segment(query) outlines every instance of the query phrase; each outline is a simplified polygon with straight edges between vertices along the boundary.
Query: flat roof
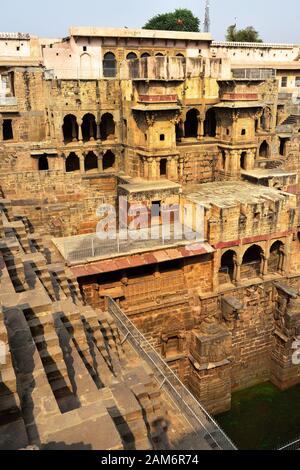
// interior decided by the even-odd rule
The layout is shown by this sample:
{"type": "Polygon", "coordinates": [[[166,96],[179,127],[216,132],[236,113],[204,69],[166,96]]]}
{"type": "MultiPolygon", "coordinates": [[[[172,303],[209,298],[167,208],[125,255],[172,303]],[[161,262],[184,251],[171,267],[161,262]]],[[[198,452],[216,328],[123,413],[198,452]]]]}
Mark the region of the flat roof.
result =
{"type": "Polygon", "coordinates": [[[71,36],[84,37],[95,37],[136,38],[163,39],[172,39],[196,41],[203,41],[210,42],[212,41],[212,37],[211,33],[184,32],[174,31],[164,31],[156,30],[138,29],[116,28],[90,27],[71,27],[69,31],[71,36]]]}
{"type": "Polygon", "coordinates": [[[259,179],[290,176],[296,176],[298,172],[294,171],[284,171],[280,169],[254,169],[256,170],[246,171],[242,171],[242,174],[259,179]]]}
{"type": "Polygon", "coordinates": [[[215,108],[231,108],[233,109],[238,108],[236,109],[243,108],[262,107],[265,105],[261,102],[257,101],[252,101],[248,100],[250,101],[230,101],[226,102],[224,101],[213,106],[215,108]]]}
{"type": "Polygon", "coordinates": [[[208,183],[189,187],[184,190],[184,194],[190,199],[205,206],[214,205],[221,208],[225,208],[234,207],[240,204],[261,204],[267,201],[284,201],[293,195],[270,188],[265,186],[257,185],[242,181],[227,181],[223,182],[208,183]]]}
{"type": "Polygon", "coordinates": [[[293,48],[300,47],[298,44],[278,43],[267,43],[261,42],[263,43],[251,42],[239,42],[217,41],[213,41],[212,43],[212,47],[222,47],[243,48],[279,48],[284,49],[282,48],[288,49],[293,48]]]}
{"type": "Polygon", "coordinates": [[[130,194],[131,193],[154,191],[173,190],[179,190],[181,187],[181,185],[173,182],[166,179],[157,180],[153,181],[149,181],[142,179],[134,179],[127,184],[120,184],[118,188],[121,188],[130,194]]]}

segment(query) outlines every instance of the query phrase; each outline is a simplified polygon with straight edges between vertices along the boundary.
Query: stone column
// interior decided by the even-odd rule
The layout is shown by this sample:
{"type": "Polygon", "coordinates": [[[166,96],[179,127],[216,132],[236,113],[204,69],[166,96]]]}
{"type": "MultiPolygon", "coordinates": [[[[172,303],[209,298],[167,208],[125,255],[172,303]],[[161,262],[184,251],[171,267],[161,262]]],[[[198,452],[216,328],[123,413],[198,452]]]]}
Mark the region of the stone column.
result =
{"type": "Polygon", "coordinates": [[[237,173],[240,166],[239,167],[240,152],[235,150],[236,151],[231,151],[231,156],[230,154],[231,159],[230,166],[230,170],[231,174],[235,174],[237,173]]]}
{"type": "Polygon", "coordinates": [[[88,140],[93,141],[95,140],[94,135],[94,124],[92,119],[90,119],[90,130],[89,128],[90,139],[88,140]]]}
{"type": "Polygon", "coordinates": [[[154,179],[156,178],[156,165],[153,158],[148,158],[148,179],[154,179]],[[154,170],[155,168],[155,171],[152,170],[154,170]]]}
{"type": "Polygon", "coordinates": [[[251,150],[247,150],[246,166],[245,170],[246,169],[247,171],[255,169],[254,168],[254,163],[255,155],[254,157],[254,152],[251,148],[251,150]]]}
{"type": "Polygon", "coordinates": [[[173,179],[177,181],[178,179],[178,157],[174,157],[172,160],[171,164],[172,168],[171,173],[171,177],[173,177],[173,179]]]}
{"type": "Polygon", "coordinates": [[[262,256],[261,265],[261,273],[262,277],[263,277],[267,276],[268,272],[268,264],[269,258],[263,254],[262,256]]]}
{"type": "Polygon", "coordinates": [[[97,130],[96,133],[96,138],[98,141],[101,140],[100,126],[100,122],[97,122],[96,125],[97,130]]]}
{"type": "Polygon", "coordinates": [[[225,173],[228,173],[230,168],[230,152],[226,151],[225,151],[225,165],[224,167],[225,173]]]}
{"type": "Polygon", "coordinates": [[[202,116],[198,116],[198,124],[197,137],[200,141],[204,136],[204,120],[202,116]]]}
{"type": "Polygon", "coordinates": [[[97,154],[98,160],[98,169],[100,173],[101,171],[101,174],[104,170],[103,169],[103,154],[102,152],[98,152],[97,154]]]}
{"type": "Polygon", "coordinates": [[[83,173],[85,172],[85,155],[83,153],[79,153],[80,166],[80,172],[83,173]]]}
{"type": "Polygon", "coordinates": [[[172,179],[173,173],[173,159],[172,157],[168,157],[167,160],[167,165],[166,178],[168,179],[172,179]]]}
{"type": "MultiPolygon", "coordinates": [[[[155,179],[160,179],[160,165],[161,159],[156,159],[155,157],[154,161],[155,169],[154,171],[155,179]]],[[[167,159],[167,173],[166,178],[168,174],[169,163],[167,159]]]]}
{"type": "Polygon", "coordinates": [[[235,279],[234,280],[237,285],[239,285],[241,282],[241,269],[242,263],[240,261],[236,261],[235,275],[235,279]]]}
{"type": "Polygon", "coordinates": [[[145,157],[144,156],[142,160],[143,162],[143,171],[144,175],[143,175],[145,179],[149,179],[149,168],[148,159],[145,157]]]}
{"type": "Polygon", "coordinates": [[[179,123],[180,139],[181,140],[184,136],[185,138],[185,128],[183,120],[181,119],[179,123]]]}
{"type": "Polygon", "coordinates": [[[285,272],[286,264],[286,258],[285,251],[284,247],[280,247],[280,255],[279,266],[279,270],[282,274],[283,273],[285,272]]]}
{"type": "MultiPolygon", "coordinates": [[[[82,120],[79,120],[78,123],[78,139],[81,143],[83,141],[82,130],[82,120]]],[[[75,138],[76,136],[75,122],[73,120],[72,124],[72,128],[73,134],[74,137],[74,132],[75,134],[75,138]]],[[[73,137],[73,142],[75,140],[76,142],[76,138],[74,139],[73,137]]]]}

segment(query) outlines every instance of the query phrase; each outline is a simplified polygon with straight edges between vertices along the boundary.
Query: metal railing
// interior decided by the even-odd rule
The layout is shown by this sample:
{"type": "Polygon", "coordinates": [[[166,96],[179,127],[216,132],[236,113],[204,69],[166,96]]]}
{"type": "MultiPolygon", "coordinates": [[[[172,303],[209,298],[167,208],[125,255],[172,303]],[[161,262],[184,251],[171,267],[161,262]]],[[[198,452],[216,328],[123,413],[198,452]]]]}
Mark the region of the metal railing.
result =
{"type": "Polygon", "coordinates": [[[286,446],[281,447],[278,449],[276,450],[283,451],[296,450],[300,450],[300,437],[299,439],[294,441],[290,443],[285,445],[286,446]]]}
{"type": "Polygon", "coordinates": [[[214,449],[219,450],[237,450],[237,448],[212,417],[208,413],[179,379],[166,363],[115,302],[112,298],[108,297],[108,310],[115,320],[119,329],[126,339],[151,368],[157,381],[161,384],[160,389],[164,389],[177,406],[191,426],[195,433],[199,438],[199,451],[201,448],[201,440],[204,441],[214,449]]]}

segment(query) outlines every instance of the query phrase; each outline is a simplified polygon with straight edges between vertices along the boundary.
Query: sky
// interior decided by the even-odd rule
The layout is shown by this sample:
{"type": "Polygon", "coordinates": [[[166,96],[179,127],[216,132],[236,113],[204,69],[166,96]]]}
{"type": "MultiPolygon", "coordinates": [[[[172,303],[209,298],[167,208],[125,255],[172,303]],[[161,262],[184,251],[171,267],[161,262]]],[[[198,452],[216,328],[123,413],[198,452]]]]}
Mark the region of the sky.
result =
{"type": "MultiPolygon", "coordinates": [[[[10,2],[2,0],[0,12],[0,32],[25,32],[44,37],[63,37],[68,35],[69,26],[97,26],[138,28],[143,26],[149,18],[156,14],[174,10],[176,8],[188,8],[203,21],[206,0],[92,0],[14,0],[10,2]]],[[[211,30],[215,40],[223,40],[228,26],[236,22],[239,28],[252,25],[257,29],[265,42],[300,43],[300,0],[211,0],[211,30]]]]}

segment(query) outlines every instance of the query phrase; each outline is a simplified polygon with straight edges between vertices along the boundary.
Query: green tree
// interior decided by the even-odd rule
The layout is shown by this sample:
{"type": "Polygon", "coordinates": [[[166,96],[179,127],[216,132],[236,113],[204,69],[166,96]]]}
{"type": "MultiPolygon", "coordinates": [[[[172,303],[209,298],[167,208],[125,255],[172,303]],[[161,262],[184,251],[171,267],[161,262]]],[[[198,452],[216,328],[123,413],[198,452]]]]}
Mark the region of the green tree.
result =
{"type": "Polygon", "coordinates": [[[232,42],[250,42],[261,43],[263,42],[259,35],[259,33],[251,26],[249,26],[244,29],[238,30],[236,25],[232,25],[228,27],[226,36],[226,40],[232,42]]]}
{"type": "Polygon", "coordinates": [[[183,31],[196,32],[200,32],[200,20],[196,17],[193,14],[189,9],[177,9],[173,12],[162,14],[157,15],[151,18],[145,25],[142,29],[160,30],[183,31]]]}

